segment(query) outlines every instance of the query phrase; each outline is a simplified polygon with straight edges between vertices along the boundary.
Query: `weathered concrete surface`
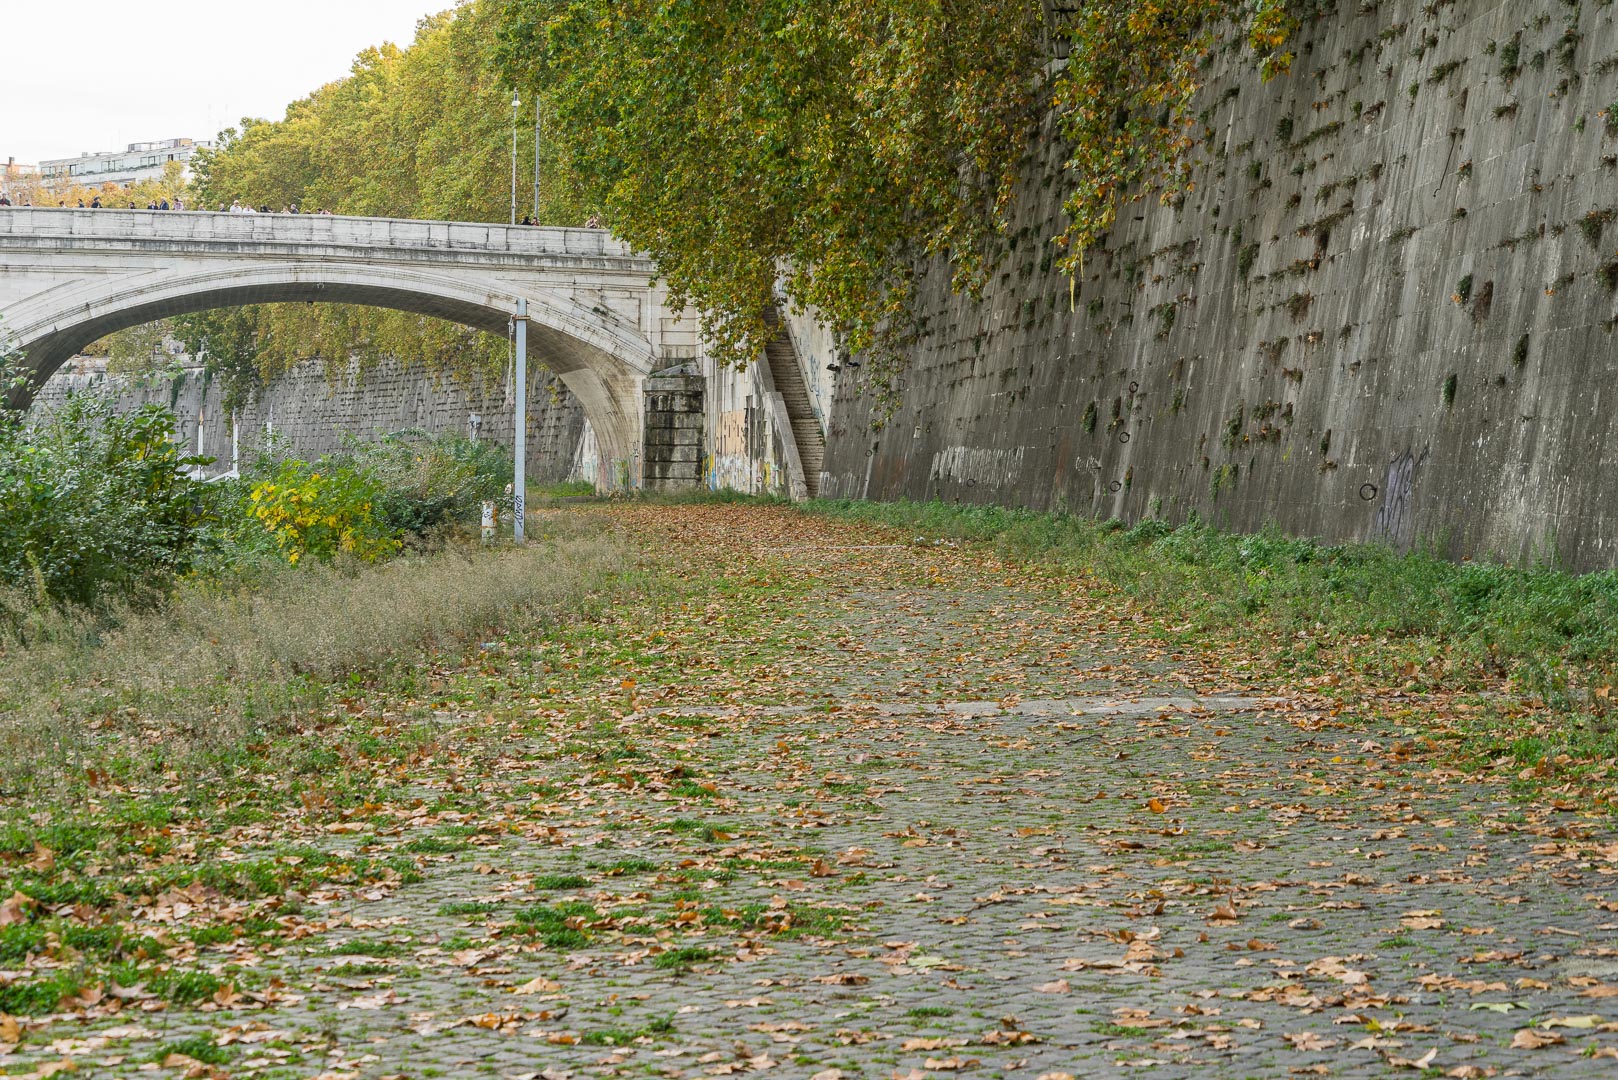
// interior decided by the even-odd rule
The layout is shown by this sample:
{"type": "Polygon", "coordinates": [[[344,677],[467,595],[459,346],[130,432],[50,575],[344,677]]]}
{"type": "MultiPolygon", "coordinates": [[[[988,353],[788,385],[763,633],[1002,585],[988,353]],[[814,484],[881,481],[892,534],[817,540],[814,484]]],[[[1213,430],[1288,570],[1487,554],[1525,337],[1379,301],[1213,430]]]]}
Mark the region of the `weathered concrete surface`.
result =
{"type": "MultiPolygon", "coordinates": [[[[460,434],[510,447],[515,418],[510,384],[468,381],[390,359],[363,369],[356,365],[334,378],[319,360],[306,361],[271,381],[236,413],[240,453],[251,456],[273,433],[291,452],[310,458],[341,449],[350,438],[366,441],[413,428],[436,434],[460,434]]],[[[159,404],[175,412],[179,442],[191,452],[216,457],[216,464],[205,471],[215,475],[231,468],[232,419],[223,402],[223,391],[200,365],[187,365],[172,373],[133,377],[107,376],[105,360],[80,356],[57,370],[34,397],[34,411],[56,408],[73,392],[109,393],[118,411],[130,411],[148,404],[159,404]]],[[[584,466],[579,476],[605,487],[612,485],[597,475],[597,461],[580,462],[587,422],[581,406],[558,378],[540,365],[530,365],[527,474],[534,483],[553,483],[574,477],[576,466],[584,466]]]]}
{"type": "MultiPolygon", "coordinates": [[[[999,273],[979,302],[950,294],[946,267],[928,265],[919,291],[926,332],[902,381],[904,405],[879,432],[870,430],[874,400],[854,371],[842,371],[831,415],[824,491],[832,495],[993,502],[1125,518],[1198,516],[1242,531],[1277,522],[1285,531],[1337,540],[1436,541],[1451,556],[1553,557],[1582,570],[1618,565],[1618,416],[1613,329],[1618,318],[1618,136],[1618,31],[1610,4],[1393,2],[1345,6],[1304,28],[1294,74],[1263,86],[1239,47],[1218,50],[1202,100],[1206,161],[1184,206],[1132,205],[1072,294],[1045,240],[1061,228],[1061,184],[1028,182],[999,273]]],[[[1062,149],[1047,131],[1034,151],[1047,168],[1062,160],[1062,149]]]]}
{"type": "Polygon", "coordinates": [[[368,304],[435,316],[503,335],[520,296],[529,302],[532,346],[541,361],[560,375],[588,414],[605,456],[628,467],[639,462],[641,381],[648,372],[698,355],[697,327],[672,311],[648,261],[602,231],[321,216],[24,209],[0,209],[0,309],[7,344],[20,350],[37,378],[47,376],[86,344],[120,329],[177,314],[236,304],[319,301],[368,304]]]}

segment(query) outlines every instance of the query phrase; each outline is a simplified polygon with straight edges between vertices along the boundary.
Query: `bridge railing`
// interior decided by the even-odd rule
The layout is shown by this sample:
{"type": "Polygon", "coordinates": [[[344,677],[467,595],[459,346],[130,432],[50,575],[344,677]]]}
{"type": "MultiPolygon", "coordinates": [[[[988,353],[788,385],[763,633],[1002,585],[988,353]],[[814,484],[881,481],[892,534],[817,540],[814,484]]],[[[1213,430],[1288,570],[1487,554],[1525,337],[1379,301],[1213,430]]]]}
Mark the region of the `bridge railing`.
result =
{"type": "Polygon", "coordinates": [[[207,211],[172,211],[23,207],[0,207],[0,244],[8,237],[20,239],[56,239],[87,242],[171,242],[181,244],[306,244],[318,246],[450,251],[454,250],[540,256],[561,254],[635,260],[637,254],[605,230],[593,229],[307,214],[236,214],[207,211]]]}

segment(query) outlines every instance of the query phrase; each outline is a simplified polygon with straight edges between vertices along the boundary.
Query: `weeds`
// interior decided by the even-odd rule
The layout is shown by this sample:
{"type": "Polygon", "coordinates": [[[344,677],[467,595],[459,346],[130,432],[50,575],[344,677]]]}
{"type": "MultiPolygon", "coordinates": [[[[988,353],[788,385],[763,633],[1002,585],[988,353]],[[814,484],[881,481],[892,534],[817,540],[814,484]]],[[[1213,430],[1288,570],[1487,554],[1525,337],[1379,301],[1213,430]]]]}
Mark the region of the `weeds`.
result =
{"type": "Polygon", "coordinates": [[[539,524],[549,538],[520,549],[457,548],[373,566],[264,566],[255,580],[228,589],[201,579],[188,582],[163,609],[153,612],[120,610],[104,620],[79,612],[36,611],[23,632],[0,637],[0,780],[9,795],[58,775],[92,769],[125,769],[213,758],[282,730],[295,715],[324,711],[339,695],[370,683],[409,678],[425,656],[461,652],[481,641],[583,612],[628,583],[629,554],[621,540],[599,525],[561,518],[539,524]]]}

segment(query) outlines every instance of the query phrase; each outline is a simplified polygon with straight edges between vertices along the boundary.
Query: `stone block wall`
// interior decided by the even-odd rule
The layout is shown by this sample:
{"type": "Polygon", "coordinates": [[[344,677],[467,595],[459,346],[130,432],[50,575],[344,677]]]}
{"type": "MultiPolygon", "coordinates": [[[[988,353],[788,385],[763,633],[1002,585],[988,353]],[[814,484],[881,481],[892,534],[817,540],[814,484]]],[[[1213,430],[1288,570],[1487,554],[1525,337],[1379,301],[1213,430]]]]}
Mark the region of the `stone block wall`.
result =
{"type": "Polygon", "coordinates": [[[1453,557],[1553,558],[1578,570],[1618,566],[1618,166],[1618,7],[1584,0],[1383,0],[1340,5],[1304,26],[1292,75],[1261,84],[1239,43],[1217,49],[1199,98],[1201,151],[1194,192],[1179,205],[1127,203],[1104,250],[1092,252],[1076,283],[1055,269],[1050,237],[1062,228],[1061,142],[1050,128],[1040,134],[997,275],[979,301],[951,293],[944,264],[922,265],[918,306],[924,333],[901,380],[903,406],[882,418],[859,371],[840,371],[830,412],[823,494],[1010,504],[1131,520],[1198,516],[1224,527],[1406,545],[1428,540],[1453,557]]]}
{"type": "Polygon", "coordinates": [[[703,480],[705,379],[699,363],[693,362],[655,372],[644,381],[644,488],[650,491],[695,491],[703,480]]]}
{"type": "MultiPolygon", "coordinates": [[[[293,453],[306,458],[341,449],[350,436],[365,441],[407,429],[464,435],[511,446],[514,420],[510,387],[501,382],[469,383],[390,359],[365,370],[353,367],[333,379],[320,361],[307,361],[270,382],[254,400],[239,410],[240,448],[246,458],[274,433],[293,453]]],[[[154,402],[176,411],[181,442],[191,451],[216,457],[211,473],[227,471],[231,463],[231,420],[222,404],[222,392],[203,367],[183,363],[175,373],[128,378],[107,375],[105,360],[80,356],[60,369],[37,394],[34,409],[50,409],[72,392],[96,388],[114,394],[120,406],[131,409],[154,402]]],[[[530,363],[528,474],[531,483],[554,483],[579,474],[594,479],[594,463],[584,459],[586,424],[582,408],[556,377],[541,365],[530,363]]]]}

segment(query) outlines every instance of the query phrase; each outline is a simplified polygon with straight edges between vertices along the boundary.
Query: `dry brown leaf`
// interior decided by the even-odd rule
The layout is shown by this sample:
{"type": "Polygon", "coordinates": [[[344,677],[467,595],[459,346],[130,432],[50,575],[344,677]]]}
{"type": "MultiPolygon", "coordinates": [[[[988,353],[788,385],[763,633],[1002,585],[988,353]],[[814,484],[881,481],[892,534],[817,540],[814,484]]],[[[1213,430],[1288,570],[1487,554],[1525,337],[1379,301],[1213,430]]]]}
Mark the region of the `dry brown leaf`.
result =
{"type": "Polygon", "coordinates": [[[1527,1028],[1517,1031],[1510,1045],[1515,1049],[1537,1049],[1565,1042],[1564,1036],[1551,1032],[1540,1032],[1527,1028]]]}

